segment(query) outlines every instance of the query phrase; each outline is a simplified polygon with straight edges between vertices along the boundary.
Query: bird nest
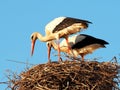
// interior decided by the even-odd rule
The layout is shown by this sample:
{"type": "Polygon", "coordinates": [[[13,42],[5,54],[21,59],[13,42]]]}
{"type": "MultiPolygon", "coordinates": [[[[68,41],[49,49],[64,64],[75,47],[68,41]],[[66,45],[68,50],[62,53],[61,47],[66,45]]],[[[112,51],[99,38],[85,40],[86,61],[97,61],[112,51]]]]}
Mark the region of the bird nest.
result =
{"type": "Polygon", "coordinates": [[[119,67],[115,63],[107,62],[88,61],[87,61],[65,61],[60,63],[54,62],[50,64],[41,64],[34,66],[28,70],[24,72],[23,72],[19,75],[19,79],[15,80],[14,81],[13,85],[12,90],[118,90],[118,78],[119,72],[118,74],[119,67]]]}

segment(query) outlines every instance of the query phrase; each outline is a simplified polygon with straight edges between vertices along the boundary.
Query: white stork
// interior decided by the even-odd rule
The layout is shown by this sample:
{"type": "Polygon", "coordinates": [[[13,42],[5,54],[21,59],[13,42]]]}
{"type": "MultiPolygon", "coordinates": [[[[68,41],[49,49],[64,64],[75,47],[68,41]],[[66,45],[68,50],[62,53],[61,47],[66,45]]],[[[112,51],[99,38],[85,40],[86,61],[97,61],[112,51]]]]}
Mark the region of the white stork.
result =
{"type": "MultiPolygon", "coordinates": [[[[31,38],[32,43],[31,47],[32,45],[31,50],[31,55],[33,55],[34,49],[35,41],[38,39],[43,42],[48,42],[52,40],[56,40],[58,41],[57,43],[58,47],[57,51],[58,49],[58,57],[59,59],[57,60],[60,60],[60,55],[59,40],[61,38],[65,38],[66,40],[66,41],[68,48],[68,53],[70,50],[70,48],[68,44],[68,36],[75,33],[79,32],[81,29],[85,29],[87,28],[89,23],[92,23],[86,20],[84,20],[68,17],[59,17],[57,18],[56,18],[52,21],[47,24],[45,28],[45,30],[46,36],[42,36],[40,33],[36,32],[32,33],[31,38]]],[[[48,59],[50,63],[50,49],[52,48],[48,47],[48,59]]]]}
{"type": "MultiPolygon", "coordinates": [[[[76,35],[68,38],[68,41],[70,42],[68,42],[71,48],[71,52],[69,53],[68,53],[67,49],[68,50],[67,44],[65,40],[65,38],[60,44],[60,50],[61,52],[65,52],[69,54],[71,55],[75,55],[73,56],[76,57],[79,55],[82,57],[82,61],[84,61],[84,57],[86,54],[90,54],[91,53],[95,50],[99,48],[105,48],[105,44],[110,44],[104,40],[93,37],[89,35],[83,34],[79,34],[81,35],[76,35]]],[[[56,51],[58,48],[57,44],[53,41],[50,42],[47,42],[47,46],[48,44],[49,46],[54,48],[56,51]]]]}

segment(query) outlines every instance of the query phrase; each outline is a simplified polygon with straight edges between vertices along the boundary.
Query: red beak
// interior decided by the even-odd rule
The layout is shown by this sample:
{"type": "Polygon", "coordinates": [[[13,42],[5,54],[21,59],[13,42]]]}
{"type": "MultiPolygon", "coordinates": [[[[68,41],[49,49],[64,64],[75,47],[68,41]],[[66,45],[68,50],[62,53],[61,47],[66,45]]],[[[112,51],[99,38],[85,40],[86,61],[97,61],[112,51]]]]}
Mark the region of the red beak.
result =
{"type": "Polygon", "coordinates": [[[31,56],[32,56],[34,52],[35,40],[32,40],[31,47],[31,56]]]}

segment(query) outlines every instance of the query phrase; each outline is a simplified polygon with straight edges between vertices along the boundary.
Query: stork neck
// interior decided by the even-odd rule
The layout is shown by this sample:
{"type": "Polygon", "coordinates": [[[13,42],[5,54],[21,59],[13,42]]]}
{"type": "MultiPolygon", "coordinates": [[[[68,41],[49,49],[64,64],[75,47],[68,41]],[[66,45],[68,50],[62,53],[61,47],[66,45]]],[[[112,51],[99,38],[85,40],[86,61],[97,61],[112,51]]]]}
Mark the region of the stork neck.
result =
{"type": "Polygon", "coordinates": [[[44,36],[43,36],[39,33],[37,33],[37,37],[40,41],[45,42],[50,41],[55,39],[55,36],[54,35],[44,36]]]}

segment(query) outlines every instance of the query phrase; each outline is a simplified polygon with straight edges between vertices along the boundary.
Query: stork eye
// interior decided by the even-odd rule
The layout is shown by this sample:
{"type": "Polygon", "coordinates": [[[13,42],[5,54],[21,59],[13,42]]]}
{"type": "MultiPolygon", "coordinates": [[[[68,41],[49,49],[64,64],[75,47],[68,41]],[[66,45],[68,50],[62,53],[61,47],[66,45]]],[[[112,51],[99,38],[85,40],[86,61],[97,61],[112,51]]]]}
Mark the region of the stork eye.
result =
{"type": "Polygon", "coordinates": [[[47,47],[48,46],[51,44],[47,43],[47,47]]]}
{"type": "Polygon", "coordinates": [[[50,47],[51,45],[51,44],[47,42],[47,46],[50,47]]]}
{"type": "Polygon", "coordinates": [[[33,36],[31,36],[31,39],[33,39],[33,36]]]}

